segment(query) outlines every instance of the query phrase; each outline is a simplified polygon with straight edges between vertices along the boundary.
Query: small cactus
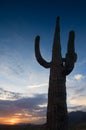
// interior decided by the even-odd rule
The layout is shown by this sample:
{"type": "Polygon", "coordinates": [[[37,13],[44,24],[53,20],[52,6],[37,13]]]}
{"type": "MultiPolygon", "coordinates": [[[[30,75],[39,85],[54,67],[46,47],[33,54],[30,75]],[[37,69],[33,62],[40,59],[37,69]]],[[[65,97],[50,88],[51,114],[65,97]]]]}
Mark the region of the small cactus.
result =
{"type": "Polygon", "coordinates": [[[40,65],[41,65],[46,68],[50,68],[49,86],[48,94],[48,98],[47,115],[47,130],[68,130],[68,115],[67,111],[66,94],[66,85],[65,87],[66,80],[66,75],[70,74],[72,71],[74,67],[74,63],[76,62],[77,58],[77,54],[75,52],[74,44],[74,40],[75,36],[74,31],[71,31],[70,30],[68,43],[66,56],[65,58],[62,58],[61,52],[60,35],[60,19],[58,16],[57,18],[55,32],[54,37],[54,41],[52,51],[52,57],[51,62],[47,62],[46,59],[45,61],[41,55],[39,45],[40,37],[38,36],[36,37],[35,42],[35,54],[36,58],[40,65]]]}

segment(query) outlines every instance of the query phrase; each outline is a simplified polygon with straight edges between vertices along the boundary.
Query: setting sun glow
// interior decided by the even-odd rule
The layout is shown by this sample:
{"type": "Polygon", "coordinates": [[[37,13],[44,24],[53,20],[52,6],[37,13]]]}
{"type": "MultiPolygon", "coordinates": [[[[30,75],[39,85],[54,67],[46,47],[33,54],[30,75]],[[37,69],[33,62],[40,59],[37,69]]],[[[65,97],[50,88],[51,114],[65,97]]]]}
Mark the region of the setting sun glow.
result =
{"type": "Polygon", "coordinates": [[[23,123],[31,123],[32,122],[37,123],[41,122],[42,118],[43,117],[34,117],[30,114],[28,114],[28,113],[24,111],[24,113],[14,113],[14,115],[12,116],[5,116],[7,117],[3,116],[5,117],[0,117],[0,124],[11,125],[15,125],[23,123]]]}
{"type": "Polygon", "coordinates": [[[17,119],[13,118],[15,119],[10,119],[8,120],[8,124],[13,125],[20,123],[18,121],[20,120],[16,118],[17,119]]]}
{"type": "Polygon", "coordinates": [[[11,117],[12,118],[8,117],[6,118],[0,118],[0,120],[1,124],[12,125],[14,125],[20,123],[20,119],[13,117],[15,118],[11,117]]]}

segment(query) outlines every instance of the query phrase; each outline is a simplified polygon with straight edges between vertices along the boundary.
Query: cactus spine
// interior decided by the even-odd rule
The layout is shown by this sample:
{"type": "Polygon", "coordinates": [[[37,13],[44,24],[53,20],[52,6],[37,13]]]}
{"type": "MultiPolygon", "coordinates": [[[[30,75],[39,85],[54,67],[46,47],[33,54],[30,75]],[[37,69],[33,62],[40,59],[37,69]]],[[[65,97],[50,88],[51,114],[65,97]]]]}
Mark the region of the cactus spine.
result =
{"type": "Polygon", "coordinates": [[[74,67],[74,63],[75,63],[77,58],[77,54],[75,53],[74,42],[75,34],[74,36],[74,31],[70,31],[69,36],[68,44],[67,49],[66,57],[64,58],[62,58],[61,52],[60,35],[60,28],[59,17],[57,17],[56,26],[55,30],[53,46],[52,51],[52,57],[51,62],[48,62],[43,59],[41,55],[39,47],[39,43],[40,37],[38,36],[36,37],[35,42],[35,54],[36,58],[40,65],[41,65],[46,68],[50,68],[49,86],[48,94],[48,98],[47,115],[47,130],[68,130],[68,115],[67,111],[66,94],[66,85],[65,87],[66,79],[66,75],[70,74],[72,71],[74,67]]]}

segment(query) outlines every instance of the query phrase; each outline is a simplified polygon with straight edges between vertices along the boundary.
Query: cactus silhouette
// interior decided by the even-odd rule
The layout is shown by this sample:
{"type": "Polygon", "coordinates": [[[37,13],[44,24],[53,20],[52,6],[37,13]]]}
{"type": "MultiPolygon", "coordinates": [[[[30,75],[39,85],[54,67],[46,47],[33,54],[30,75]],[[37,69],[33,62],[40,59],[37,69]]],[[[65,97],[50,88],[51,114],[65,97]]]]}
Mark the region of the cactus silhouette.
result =
{"type": "Polygon", "coordinates": [[[36,58],[40,65],[41,65],[46,68],[50,68],[49,86],[48,93],[48,98],[47,115],[47,130],[68,130],[68,114],[67,110],[66,95],[66,85],[65,87],[66,79],[66,75],[67,75],[71,73],[74,67],[74,63],[75,63],[77,58],[77,54],[75,52],[74,44],[74,40],[75,36],[74,31],[70,31],[69,33],[69,37],[66,56],[65,58],[62,58],[61,52],[60,35],[60,18],[58,17],[57,16],[56,25],[54,37],[54,39],[52,51],[52,57],[51,62],[47,62],[46,59],[45,61],[41,55],[39,45],[40,38],[38,35],[35,39],[35,54],[36,58]]]}

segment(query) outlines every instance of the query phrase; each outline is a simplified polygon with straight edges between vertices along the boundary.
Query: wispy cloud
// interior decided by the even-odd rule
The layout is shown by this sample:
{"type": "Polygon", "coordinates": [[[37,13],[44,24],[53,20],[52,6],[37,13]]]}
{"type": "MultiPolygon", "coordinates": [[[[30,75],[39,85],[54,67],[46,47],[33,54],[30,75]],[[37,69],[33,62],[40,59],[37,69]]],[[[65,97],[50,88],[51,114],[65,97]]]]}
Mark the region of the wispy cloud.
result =
{"type": "Polygon", "coordinates": [[[29,89],[38,88],[46,86],[48,86],[48,83],[44,83],[42,84],[35,85],[29,86],[28,87],[29,89]]]}
{"type": "Polygon", "coordinates": [[[24,96],[22,93],[17,93],[10,91],[5,90],[1,88],[0,89],[0,100],[13,100],[11,101],[16,100],[17,100],[24,96]]]}
{"type": "Polygon", "coordinates": [[[68,107],[69,112],[72,111],[85,111],[86,113],[86,105],[76,105],[68,107]]]}
{"type": "MultiPolygon", "coordinates": [[[[29,94],[31,90],[30,89],[34,87],[35,89],[38,88],[42,88],[42,86],[39,86],[43,84],[45,85],[43,86],[47,85],[43,83],[47,82],[46,83],[48,82],[48,73],[47,71],[43,71],[40,67],[37,69],[35,68],[36,66],[34,62],[35,61],[36,63],[35,59],[30,62],[29,58],[31,60],[30,55],[29,55],[27,60],[23,58],[25,54],[22,54],[20,50],[20,53],[15,47],[12,51],[11,48],[10,49],[5,43],[1,49],[0,54],[1,52],[0,57],[0,86],[4,88],[5,89],[10,91],[12,88],[14,92],[18,91],[17,92],[21,91],[20,92],[24,91],[25,92],[29,91],[29,94]],[[38,85],[36,85],[37,83],[38,85]]],[[[36,93],[38,91],[37,89],[36,93]]],[[[32,92],[30,93],[32,94],[32,92]]],[[[32,58],[32,55],[31,56],[32,58]]]]}
{"type": "Polygon", "coordinates": [[[4,70],[0,72],[0,73],[3,72],[1,73],[6,73],[7,70],[8,73],[7,74],[11,75],[14,74],[18,75],[22,73],[23,73],[23,68],[21,60],[21,57],[19,53],[14,49],[13,51],[9,48],[7,46],[3,49],[2,50],[3,52],[0,56],[0,64],[1,62],[0,66],[0,70],[4,70]]]}

